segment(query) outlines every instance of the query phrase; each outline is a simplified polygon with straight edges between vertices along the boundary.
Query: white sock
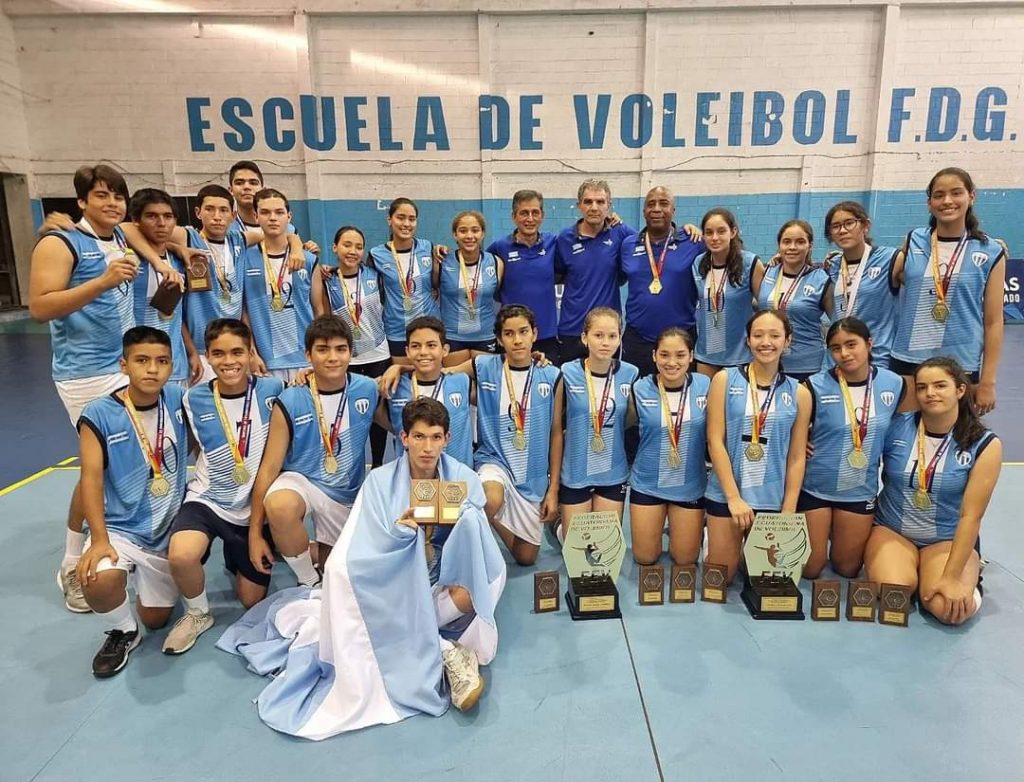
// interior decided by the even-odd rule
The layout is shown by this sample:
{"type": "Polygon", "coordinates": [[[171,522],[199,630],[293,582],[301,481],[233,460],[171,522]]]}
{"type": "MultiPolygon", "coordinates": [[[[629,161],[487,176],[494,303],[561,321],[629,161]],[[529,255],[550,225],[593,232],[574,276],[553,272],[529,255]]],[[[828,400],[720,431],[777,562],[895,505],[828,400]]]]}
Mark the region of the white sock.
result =
{"type": "Polygon", "coordinates": [[[442,637],[439,637],[439,640],[442,653],[450,650],[455,648],[455,644],[451,641],[442,637]]]}
{"type": "Polygon", "coordinates": [[[973,595],[975,607],[975,614],[980,610],[982,603],[982,595],[979,589],[975,587],[973,595]]]}
{"type": "Polygon", "coordinates": [[[560,544],[564,544],[565,532],[564,525],[562,521],[556,521],[555,524],[555,530],[556,536],[560,544]]]}
{"type": "Polygon", "coordinates": [[[464,615],[465,612],[461,611],[455,604],[448,589],[442,589],[435,598],[435,607],[438,617],[438,627],[444,627],[464,615]]]}
{"type": "Polygon", "coordinates": [[[188,613],[199,615],[208,613],[210,612],[207,594],[204,589],[200,594],[193,598],[189,598],[183,595],[182,596],[188,613]]]}
{"type": "Polygon", "coordinates": [[[86,537],[86,533],[73,531],[69,527],[66,531],[65,551],[62,563],[64,565],[76,564],[83,554],[86,537]]]}
{"type": "Polygon", "coordinates": [[[313,587],[321,580],[313,564],[311,556],[308,549],[296,556],[284,556],[285,561],[295,574],[300,585],[313,587]]]}
{"type": "Polygon", "coordinates": [[[119,606],[106,613],[101,615],[110,627],[110,629],[126,632],[136,631],[138,628],[137,624],[133,616],[127,594],[126,594],[123,603],[119,606]]]}

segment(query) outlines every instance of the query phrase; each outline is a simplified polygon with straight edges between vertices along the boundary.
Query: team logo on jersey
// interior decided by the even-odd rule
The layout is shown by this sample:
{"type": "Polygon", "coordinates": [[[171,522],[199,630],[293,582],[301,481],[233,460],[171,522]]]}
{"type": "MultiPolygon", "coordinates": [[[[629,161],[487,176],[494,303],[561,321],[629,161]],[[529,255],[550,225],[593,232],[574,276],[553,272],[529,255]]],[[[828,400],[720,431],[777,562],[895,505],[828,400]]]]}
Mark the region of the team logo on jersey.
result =
{"type": "Polygon", "coordinates": [[[180,408],[179,410],[175,411],[175,417],[179,425],[183,425],[183,412],[180,408]]]}
{"type": "Polygon", "coordinates": [[[207,413],[199,416],[198,421],[201,423],[205,423],[213,420],[218,416],[214,413],[207,413]]]}
{"type": "Polygon", "coordinates": [[[422,267],[427,268],[431,266],[432,261],[430,256],[421,256],[419,260],[422,267]]]}
{"type": "Polygon", "coordinates": [[[972,456],[970,452],[966,451],[958,450],[955,457],[958,464],[963,467],[968,467],[972,461],[972,456]]]}
{"type": "Polygon", "coordinates": [[[574,243],[571,248],[573,254],[577,254],[583,252],[584,248],[582,243],[574,243]]]}
{"type": "Polygon", "coordinates": [[[310,423],[313,419],[313,414],[305,414],[296,417],[294,423],[297,426],[305,425],[310,423]]]}
{"type": "Polygon", "coordinates": [[[706,395],[701,395],[696,397],[696,403],[699,410],[704,411],[707,405],[707,399],[706,395]]]}
{"type": "Polygon", "coordinates": [[[545,256],[546,254],[546,249],[544,249],[542,248],[538,253],[539,256],[545,256]]]}
{"type": "Polygon", "coordinates": [[[366,281],[366,286],[368,290],[376,290],[377,286],[377,282],[371,279],[366,281]]]}
{"type": "Polygon", "coordinates": [[[481,390],[488,391],[496,391],[497,387],[495,383],[490,382],[486,381],[481,381],[480,384],[481,390]]]}
{"type": "Polygon", "coordinates": [[[870,511],[874,510],[875,506],[875,500],[870,500],[865,503],[865,509],[869,511],[870,511]]]}
{"type": "Polygon", "coordinates": [[[894,403],[895,399],[895,394],[890,391],[885,391],[880,394],[880,399],[885,406],[890,406],[894,403]]]}
{"type": "Polygon", "coordinates": [[[840,403],[840,396],[836,395],[822,395],[820,398],[820,403],[824,404],[840,403]]]}
{"type": "Polygon", "coordinates": [[[540,383],[537,388],[538,392],[542,398],[546,398],[550,395],[551,389],[551,385],[548,383],[540,383]]]}
{"type": "Polygon", "coordinates": [[[450,393],[448,398],[451,405],[457,408],[461,407],[463,396],[461,392],[450,393]]]}
{"type": "Polygon", "coordinates": [[[565,384],[570,393],[579,394],[585,393],[586,390],[584,386],[565,384]]]}
{"type": "Polygon", "coordinates": [[[98,251],[85,251],[81,253],[82,260],[94,260],[99,259],[105,257],[103,253],[98,251]]]}
{"type": "Polygon", "coordinates": [[[308,272],[305,268],[301,268],[296,272],[299,278],[303,280],[308,280],[308,272]]]}
{"type": "Polygon", "coordinates": [[[603,240],[603,244],[607,246],[612,246],[614,241],[610,238],[606,238],[608,239],[603,240]]]}
{"type": "Polygon", "coordinates": [[[624,397],[628,397],[630,392],[631,388],[630,384],[626,383],[622,383],[619,387],[620,394],[624,397]]]}
{"type": "Polygon", "coordinates": [[[638,244],[634,250],[634,256],[641,256],[645,254],[646,250],[645,246],[638,244]]]}
{"type": "Polygon", "coordinates": [[[813,295],[815,291],[815,286],[808,284],[803,286],[802,290],[805,296],[809,296],[813,295]]]}
{"type": "Polygon", "coordinates": [[[793,398],[788,392],[784,392],[781,397],[783,403],[786,407],[792,406],[793,398]]]}
{"type": "Polygon", "coordinates": [[[368,399],[364,398],[356,399],[354,404],[356,409],[361,415],[365,415],[369,409],[370,404],[368,399]]]}
{"type": "Polygon", "coordinates": [[[880,267],[874,267],[868,270],[868,274],[869,278],[873,280],[878,278],[882,270],[880,267]]]}
{"type": "Polygon", "coordinates": [[[729,395],[746,395],[746,390],[742,388],[733,387],[729,387],[728,392],[729,395]]]}
{"type": "Polygon", "coordinates": [[[644,407],[656,407],[660,406],[660,402],[657,400],[640,399],[640,405],[644,407]]]}
{"type": "Polygon", "coordinates": [[[486,271],[487,276],[493,278],[495,275],[495,267],[488,267],[487,266],[486,271]]]}
{"type": "Polygon", "coordinates": [[[519,259],[519,252],[513,250],[508,253],[508,258],[506,259],[510,262],[513,262],[519,259]]]}
{"type": "Polygon", "coordinates": [[[253,269],[246,269],[246,276],[260,276],[263,274],[263,270],[258,268],[253,269]]]}
{"type": "Polygon", "coordinates": [[[108,446],[127,441],[129,439],[127,431],[122,431],[109,435],[106,440],[108,446]]]}
{"type": "Polygon", "coordinates": [[[271,396],[266,399],[264,403],[268,411],[272,411],[274,403],[277,398],[276,396],[271,396]]]}

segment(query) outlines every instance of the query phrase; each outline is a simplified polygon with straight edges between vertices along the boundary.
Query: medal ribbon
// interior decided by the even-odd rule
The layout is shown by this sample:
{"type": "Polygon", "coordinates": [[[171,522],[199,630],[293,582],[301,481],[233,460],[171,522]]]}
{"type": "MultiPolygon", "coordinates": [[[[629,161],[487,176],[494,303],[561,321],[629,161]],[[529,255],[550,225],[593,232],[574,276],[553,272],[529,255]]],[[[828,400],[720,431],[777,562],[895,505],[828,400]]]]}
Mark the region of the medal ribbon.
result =
{"type": "Polygon", "coordinates": [[[644,234],[644,244],[652,275],[653,281],[660,283],[661,274],[664,266],[666,255],[670,241],[673,237],[673,231],[666,235],[664,242],[657,264],[655,263],[652,245],[647,231],[645,229],[644,234]]]}
{"type": "Polygon", "coordinates": [[[159,397],[157,407],[157,421],[156,440],[161,448],[154,452],[138,412],[126,388],[123,400],[137,438],[142,449],[143,453],[153,472],[153,481],[162,477],[162,445],[164,437],[164,427],[165,411],[162,394],[159,397]]]}
{"type": "Polygon", "coordinates": [[[919,420],[917,441],[918,461],[918,492],[925,493],[930,491],[936,469],[941,459],[948,447],[952,439],[952,432],[947,433],[937,449],[931,460],[926,467],[925,456],[925,443],[926,435],[923,420],[919,420]]]}
{"type": "Polygon", "coordinates": [[[233,424],[228,418],[223,404],[219,386],[219,381],[215,380],[213,386],[213,399],[220,421],[236,467],[244,467],[244,456],[248,456],[248,448],[251,426],[251,419],[250,415],[252,399],[254,395],[255,383],[255,377],[250,377],[248,383],[239,430],[238,437],[236,441],[233,424]]]}
{"type": "MultiPolygon", "coordinates": [[[[226,267],[223,256],[220,257],[223,264],[218,264],[217,259],[220,254],[212,246],[204,230],[200,230],[200,235],[207,246],[208,254],[212,262],[213,267],[218,280],[223,291],[230,293],[229,282],[227,278],[226,267]]],[[[224,245],[226,249],[227,241],[225,236],[224,245]]]]}
{"type": "Polygon", "coordinates": [[[532,383],[532,378],[535,364],[531,364],[524,386],[522,395],[520,400],[516,400],[511,371],[507,359],[503,364],[503,372],[510,401],[514,406],[513,411],[515,427],[518,433],[524,436],[527,416],[527,404],[532,383]]]}
{"type": "Polygon", "coordinates": [[[752,364],[748,364],[747,372],[752,404],[753,413],[751,424],[751,443],[760,443],[760,433],[763,427],[770,409],[771,404],[775,394],[782,381],[781,375],[777,374],[770,386],[764,402],[759,404],[756,378],[752,364]]]}
{"type": "Polygon", "coordinates": [[[361,267],[357,270],[356,279],[355,292],[354,296],[347,286],[344,277],[339,272],[339,282],[346,302],[346,306],[350,314],[354,326],[359,328],[361,319],[362,311],[361,298],[362,298],[361,275],[361,267]]]}
{"type": "Polygon", "coordinates": [[[669,437],[671,451],[678,454],[679,450],[678,445],[688,392],[692,379],[688,372],[681,393],[677,411],[674,420],[668,402],[668,393],[665,388],[662,378],[658,375],[658,388],[669,437]]]}
{"type": "Polygon", "coordinates": [[[460,251],[456,251],[457,258],[460,266],[460,274],[469,307],[472,311],[475,307],[479,284],[480,272],[483,261],[483,254],[479,257],[475,267],[473,279],[471,286],[468,277],[467,267],[460,251]]]}
{"type": "Polygon", "coordinates": [[[348,388],[348,382],[342,391],[334,421],[329,430],[328,429],[314,375],[310,375],[309,384],[318,421],[318,425],[321,437],[327,456],[333,456],[340,432],[341,424],[344,413],[348,388]]]}
{"type": "Polygon", "coordinates": [[[290,248],[286,247],[285,256],[282,260],[279,270],[275,276],[265,242],[261,241],[259,244],[265,267],[265,271],[268,283],[270,285],[273,299],[282,300],[281,292],[290,254],[290,248]]]}
{"type": "Polygon", "coordinates": [[[808,268],[806,262],[789,286],[784,295],[780,298],[782,282],[784,274],[782,265],[779,266],[779,272],[774,285],[770,298],[772,308],[781,311],[785,310],[798,285],[808,268]]]}
{"type": "Polygon", "coordinates": [[[945,274],[940,277],[937,231],[933,231],[931,237],[931,249],[930,264],[935,287],[935,293],[939,303],[945,304],[946,297],[953,274],[960,261],[965,253],[968,237],[966,231],[959,239],[950,258],[945,274]]]}
{"type": "Polygon", "coordinates": [[[598,408],[593,382],[593,378],[589,364],[589,358],[584,363],[589,400],[589,410],[595,436],[602,437],[603,424],[613,378],[611,365],[606,377],[599,407],[598,408]]]}
{"type": "Polygon", "coordinates": [[[706,283],[708,299],[708,309],[712,312],[720,312],[724,307],[724,289],[728,275],[725,267],[721,268],[722,276],[716,286],[714,278],[715,267],[712,265],[709,271],[707,283],[706,283]]]}
{"type": "MultiPolygon", "coordinates": [[[[435,400],[439,400],[441,393],[444,375],[442,374],[434,385],[433,390],[429,397],[435,400]]],[[[413,399],[418,399],[421,395],[419,391],[419,386],[414,373],[412,376],[412,395],[413,399]]]]}
{"type": "Polygon", "coordinates": [[[842,294],[846,303],[844,310],[846,316],[851,316],[866,263],[872,251],[872,247],[866,244],[864,253],[851,281],[849,275],[849,265],[845,254],[841,254],[840,265],[840,276],[843,286],[842,294]]]}
{"type": "Polygon", "coordinates": [[[869,368],[862,412],[862,418],[858,420],[856,414],[856,410],[848,384],[841,369],[837,367],[836,374],[840,387],[849,419],[854,451],[863,450],[863,443],[866,438],[872,400],[871,394],[872,378],[872,373],[869,368]]]}
{"type": "Polygon", "coordinates": [[[387,246],[391,253],[396,266],[398,279],[404,299],[411,299],[415,287],[415,283],[413,278],[413,274],[415,263],[415,238],[409,252],[409,262],[407,270],[403,273],[393,241],[388,241],[387,246]]]}

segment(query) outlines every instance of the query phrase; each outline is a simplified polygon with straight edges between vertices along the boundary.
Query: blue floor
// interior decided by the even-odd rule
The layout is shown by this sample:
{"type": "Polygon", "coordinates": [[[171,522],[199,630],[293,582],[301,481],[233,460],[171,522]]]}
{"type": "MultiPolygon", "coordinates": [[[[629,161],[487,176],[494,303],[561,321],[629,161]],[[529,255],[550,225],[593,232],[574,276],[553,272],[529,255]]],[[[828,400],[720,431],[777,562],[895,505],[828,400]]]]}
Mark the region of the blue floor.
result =
{"type": "MultiPolygon", "coordinates": [[[[573,623],[567,613],[532,614],[532,570],[510,566],[508,586],[498,611],[500,654],[486,672],[489,688],[475,713],[413,718],[397,725],[374,728],[314,744],[284,737],[261,725],[251,701],[265,684],[234,658],[213,649],[220,630],[239,615],[223,572],[210,566],[210,593],[218,624],[183,658],[164,657],[159,650],[163,633],[149,635],[122,675],[108,681],[93,680],[88,665],[102,638],[99,619],[65,612],[52,578],[63,547],[62,521],[77,470],[60,467],[0,497],[0,549],[8,553],[0,578],[0,622],[5,629],[0,658],[0,780],[254,780],[299,778],[355,780],[834,780],[838,782],[1024,778],[1024,530],[1016,519],[1024,501],[1024,466],[1006,466],[983,527],[986,594],[981,616],[964,628],[948,629],[915,613],[908,629],[856,623],[754,622],[732,591],[729,603],[638,607],[635,569],[627,565],[620,580],[623,620],[573,623]]],[[[74,454],[74,437],[47,377],[44,335],[0,335],[0,359],[7,382],[0,384],[1,487],[74,454]]],[[[1024,373],[1007,359],[1000,385],[1000,408],[989,422],[1005,440],[1007,461],[1024,460],[1024,437],[1012,423],[1024,392],[1024,373]]],[[[1024,329],[1007,329],[1007,355],[1019,355],[1024,329]]],[[[539,566],[546,569],[560,564],[554,551],[544,550],[539,566]]],[[[278,568],[274,586],[290,586],[289,574],[278,568]]]]}

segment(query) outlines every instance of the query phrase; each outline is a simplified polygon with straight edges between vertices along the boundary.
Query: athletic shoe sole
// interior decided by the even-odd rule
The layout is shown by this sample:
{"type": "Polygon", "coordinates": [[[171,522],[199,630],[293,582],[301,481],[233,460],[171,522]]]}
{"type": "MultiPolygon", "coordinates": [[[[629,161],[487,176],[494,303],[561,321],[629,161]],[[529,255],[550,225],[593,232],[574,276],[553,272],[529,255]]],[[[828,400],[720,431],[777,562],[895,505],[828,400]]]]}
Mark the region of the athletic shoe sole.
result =
{"type": "Polygon", "coordinates": [[[162,649],[163,654],[168,655],[175,655],[174,656],[183,654],[187,652],[192,648],[193,648],[201,635],[214,626],[212,622],[210,625],[195,636],[189,645],[179,650],[174,650],[164,646],[162,649]]]}
{"type": "Polygon", "coordinates": [[[134,642],[127,650],[121,664],[115,669],[108,672],[100,673],[93,671],[94,677],[102,679],[111,678],[122,670],[126,665],[130,656],[131,652],[135,650],[141,643],[143,637],[141,631],[139,631],[134,642]]]}
{"type": "Polygon", "coordinates": [[[473,709],[477,704],[485,688],[485,683],[483,678],[481,675],[479,686],[469,693],[461,706],[456,706],[457,709],[464,712],[473,709]]]}
{"type": "Polygon", "coordinates": [[[65,599],[65,606],[68,611],[79,614],[92,613],[92,609],[88,607],[84,608],[75,608],[68,602],[65,594],[61,568],[58,568],[56,575],[56,582],[58,587],[65,599]]]}

